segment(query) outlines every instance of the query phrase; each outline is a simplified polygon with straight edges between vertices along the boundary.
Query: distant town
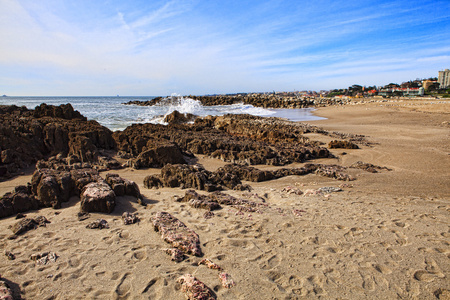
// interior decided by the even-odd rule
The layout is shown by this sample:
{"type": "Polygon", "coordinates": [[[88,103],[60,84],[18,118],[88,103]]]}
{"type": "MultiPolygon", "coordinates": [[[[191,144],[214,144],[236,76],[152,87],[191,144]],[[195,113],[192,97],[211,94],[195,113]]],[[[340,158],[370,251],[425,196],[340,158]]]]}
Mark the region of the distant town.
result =
{"type": "MultiPolygon", "coordinates": [[[[350,99],[353,98],[365,98],[374,97],[378,98],[401,97],[422,97],[426,96],[446,98],[450,98],[450,69],[446,69],[438,72],[438,77],[411,80],[400,84],[396,83],[390,83],[384,86],[363,86],[355,84],[347,88],[329,90],[313,91],[276,92],[268,93],[259,93],[264,95],[273,94],[285,98],[285,97],[304,98],[323,98],[321,97],[350,99]]],[[[232,95],[249,95],[246,92],[232,95]]]]}

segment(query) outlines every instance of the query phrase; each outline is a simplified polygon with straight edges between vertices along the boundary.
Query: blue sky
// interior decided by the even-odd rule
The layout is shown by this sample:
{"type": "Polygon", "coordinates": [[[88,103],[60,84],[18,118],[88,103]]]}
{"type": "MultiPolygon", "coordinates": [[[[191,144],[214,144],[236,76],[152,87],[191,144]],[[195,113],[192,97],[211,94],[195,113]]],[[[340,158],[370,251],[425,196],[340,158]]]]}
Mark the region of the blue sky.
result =
{"type": "Polygon", "coordinates": [[[403,0],[399,1],[367,0],[350,1],[333,0],[297,1],[174,0],[170,1],[108,0],[0,0],[0,94],[48,96],[57,95],[87,96],[106,95],[143,95],[196,94],[335,89],[353,85],[379,85],[437,76],[439,70],[450,68],[450,0],[403,0]]]}

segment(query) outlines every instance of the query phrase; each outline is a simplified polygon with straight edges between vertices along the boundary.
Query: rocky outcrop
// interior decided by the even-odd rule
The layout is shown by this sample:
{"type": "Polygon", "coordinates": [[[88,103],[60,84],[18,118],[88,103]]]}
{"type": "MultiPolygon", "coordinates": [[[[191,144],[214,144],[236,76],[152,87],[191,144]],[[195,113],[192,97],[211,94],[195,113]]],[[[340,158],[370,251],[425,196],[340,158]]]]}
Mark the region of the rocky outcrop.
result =
{"type": "Polygon", "coordinates": [[[346,168],[336,165],[307,164],[303,167],[297,168],[282,168],[270,171],[266,170],[261,170],[250,166],[235,164],[228,164],[218,169],[214,172],[209,171],[199,166],[181,165],[169,165],[162,167],[160,175],[149,175],[144,178],[144,186],[147,188],[172,187],[177,187],[186,188],[209,191],[209,192],[222,190],[226,188],[237,190],[251,190],[250,186],[242,183],[242,181],[261,182],[294,175],[301,176],[313,173],[319,175],[334,178],[340,180],[355,180],[351,176],[345,173],[346,168]]]}
{"type": "Polygon", "coordinates": [[[136,169],[152,167],[159,168],[167,164],[182,164],[186,163],[183,155],[177,144],[169,142],[166,140],[157,140],[152,142],[156,144],[150,145],[143,150],[136,158],[129,161],[129,166],[130,166],[136,169]]]}
{"type": "Polygon", "coordinates": [[[127,195],[132,196],[137,198],[141,198],[141,194],[138,185],[134,182],[130,180],[122,178],[118,174],[114,174],[108,173],[105,179],[108,184],[113,190],[117,197],[118,196],[122,196],[127,195]]]}
{"type": "Polygon", "coordinates": [[[110,213],[114,208],[116,195],[121,196],[127,195],[135,197],[142,202],[142,197],[138,185],[133,181],[122,178],[116,174],[106,174],[106,181],[100,176],[97,170],[90,168],[72,168],[68,165],[56,160],[56,162],[41,163],[59,168],[58,169],[42,168],[38,168],[33,174],[31,183],[26,186],[18,186],[12,193],[7,193],[0,198],[0,218],[6,217],[22,212],[43,207],[47,207],[60,208],[62,203],[68,201],[73,196],[81,196],[81,209],[87,212],[93,211],[110,213]]]}
{"type": "Polygon", "coordinates": [[[157,188],[162,186],[169,187],[191,188],[200,190],[213,191],[221,190],[225,187],[232,189],[241,190],[251,189],[250,187],[242,184],[238,177],[232,174],[220,174],[220,176],[203,168],[198,166],[180,165],[172,165],[168,164],[161,169],[161,175],[157,176],[151,175],[144,178],[144,186],[147,188],[157,188]]]}
{"type": "Polygon", "coordinates": [[[109,185],[105,181],[101,181],[93,182],[86,185],[83,189],[81,193],[81,210],[85,212],[99,212],[110,213],[114,210],[115,206],[116,195],[109,185]]]}
{"type": "Polygon", "coordinates": [[[188,113],[181,113],[176,110],[175,110],[164,118],[164,122],[170,124],[181,124],[191,122],[195,120],[196,116],[192,114],[188,113]]]}
{"type": "Polygon", "coordinates": [[[198,154],[207,155],[229,162],[252,164],[283,165],[318,158],[331,157],[330,151],[302,135],[312,127],[281,120],[276,118],[264,118],[247,115],[227,115],[220,117],[213,117],[197,118],[194,124],[172,124],[167,126],[152,124],[135,124],[120,132],[115,132],[114,137],[119,149],[124,156],[132,157],[128,164],[136,168],[151,166],[159,167],[168,163],[181,163],[182,155],[186,157],[198,154]],[[163,149],[162,153],[170,153],[170,159],[158,154],[158,148],[163,149]]]}
{"type": "Polygon", "coordinates": [[[95,121],[88,121],[78,112],[74,110],[70,104],[55,106],[42,104],[34,110],[29,110],[25,107],[9,106],[0,106],[0,180],[16,174],[19,170],[32,165],[41,159],[60,154],[64,157],[74,155],[82,162],[91,162],[97,159],[101,150],[115,149],[115,143],[110,130],[100,125],[95,121]]]}
{"type": "Polygon", "coordinates": [[[347,141],[344,141],[334,140],[330,142],[329,141],[328,147],[331,148],[335,148],[352,149],[359,149],[359,147],[355,144],[351,142],[347,141]]]}
{"type": "Polygon", "coordinates": [[[16,186],[13,192],[7,193],[1,197],[0,202],[0,218],[6,217],[12,215],[30,210],[34,210],[39,208],[39,202],[32,193],[30,186],[16,186]]]}

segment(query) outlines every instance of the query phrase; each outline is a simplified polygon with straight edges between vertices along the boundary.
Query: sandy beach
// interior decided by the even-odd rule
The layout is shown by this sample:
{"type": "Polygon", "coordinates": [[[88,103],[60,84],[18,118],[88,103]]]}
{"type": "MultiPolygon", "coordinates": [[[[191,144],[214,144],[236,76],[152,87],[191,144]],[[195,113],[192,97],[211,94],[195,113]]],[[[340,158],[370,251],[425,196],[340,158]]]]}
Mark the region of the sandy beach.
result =
{"type": "MultiPolygon", "coordinates": [[[[223,192],[236,197],[261,203],[259,209],[253,212],[244,212],[225,206],[208,219],[204,217],[205,210],[192,207],[185,203],[175,201],[176,196],[183,197],[186,190],[179,188],[146,189],[143,184],[144,176],[160,173],[159,169],[124,169],[112,171],[122,177],[136,182],[148,206],[142,206],[131,196],[119,197],[114,212],[110,214],[91,213],[87,220],[79,221],[77,215],[80,210],[79,199],[74,197],[59,209],[46,208],[25,213],[29,217],[44,215],[51,223],[10,240],[11,230],[7,227],[17,222],[14,216],[0,220],[0,273],[18,298],[26,299],[186,299],[178,278],[187,273],[192,274],[210,288],[218,299],[450,299],[450,100],[405,100],[319,108],[314,114],[328,119],[307,122],[328,131],[364,135],[368,143],[357,149],[329,149],[337,158],[318,159],[315,163],[335,164],[347,167],[358,161],[385,167],[376,173],[350,168],[347,172],[357,180],[346,182],[311,174],[303,176],[289,176],[265,182],[244,182],[254,189],[250,192],[227,190],[223,192]],[[173,262],[163,249],[170,247],[153,228],[151,217],[160,211],[167,211],[199,235],[203,257],[190,256],[182,262],[173,262]],[[236,285],[229,288],[222,287],[218,271],[199,264],[202,258],[208,258],[231,276],[236,285]],[[30,259],[31,254],[54,251],[57,255],[56,261],[41,265],[30,259]],[[86,229],[86,225],[99,218],[107,220],[111,228],[99,230],[86,229]],[[124,225],[121,216],[125,211],[138,213],[140,223],[124,225]],[[343,191],[316,193],[322,187],[339,187],[343,191]],[[13,253],[16,260],[9,260],[4,251],[13,253]]],[[[23,175],[0,183],[0,195],[11,191],[15,186],[30,182],[33,169],[23,175]]],[[[213,171],[227,163],[205,156],[199,156],[197,163],[207,170],[213,171]]],[[[326,143],[336,138],[309,132],[306,137],[326,143]]],[[[253,167],[272,170],[280,167],[262,165],[253,167]]],[[[288,167],[299,167],[305,165],[297,163],[288,167]]]]}

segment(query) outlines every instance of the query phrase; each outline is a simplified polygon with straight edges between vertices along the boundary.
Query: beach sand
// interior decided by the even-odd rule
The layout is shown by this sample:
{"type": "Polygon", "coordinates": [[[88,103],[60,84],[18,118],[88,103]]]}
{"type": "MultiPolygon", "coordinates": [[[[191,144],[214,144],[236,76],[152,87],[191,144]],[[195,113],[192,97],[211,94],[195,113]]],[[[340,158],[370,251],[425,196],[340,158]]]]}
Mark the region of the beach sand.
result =
{"type": "MultiPolygon", "coordinates": [[[[320,108],[314,113],[328,119],[308,122],[330,131],[365,135],[370,144],[359,149],[330,149],[338,158],[319,160],[315,162],[349,166],[358,160],[392,169],[371,173],[356,168],[348,171],[357,180],[344,182],[315,175],[294,176],[258,183],[245,182],[253,187],[252,192],[224,191],[230,195],[258,202],[266,201],[258,211],[241,213],[233,208],[225,206],[209,219],[204,218],[205,211],[174,200],[174,196],[184,196],[185,190],[177,188],[145,189],[142,178],[150,174],[160,174],[158,169],[139,170],[125,169],[113,172],[138,183],[148,205],[145,209],[132,197],[117,197],[118,204],[112,214],[92,214],[88,220],[78,221],[79,199],[74,198],[57,210],[48,208],[26,213],[27,217],[44,215],[51,223],[28,232],[13,240],[6,239],[13,232],[7,227],[18,221],[13,217],[0,220],[0,275],[7,280],[15,293],[25,299],[186,299],[176,279],[189,272],[213,290],[218,299],[437,299],[450,299],[450,126],[450,103],[446,101],[410,101],[382,102],[320,108]],[[230,275],[236,285],[230,288],[222,287],[218,271],[198,264],[202,258],[191,256],[177,264],[162,249],[169,247],[154,230],[150,218],[159,211],[166,211],[178,218],[199,235],[204,256],[217,264],[230,275]],[[318,195],[298,195],[281,191],[288,186],[303,190],[342,186],[342,192],[318,195]],[[45,265],[38,265],[29,258],[33,253],[56,252],[58,259],[45,265]],[[121,216],[124,211],[137,212],[141,220],[138,224],[124,225],[121,216]],[[110,229],[87,229],[85,225],[99,218],[107,219],[110,229]],[[12,252],[17,258],[10,261],[4,254],[5,250],[12,252]]],[[[0,184],[0,194],[11,191],[13,187],[31,181],[29,173],[0,184]]],[[[223,166],[225,162],[201,156],[198,162],[211,171],[223,166]]],[[[309,138],[327,143],[334,138],[308,133],[309,138]]],[[[272,166],[255,166],[261,168],[277,168],[272,166]]]]}

